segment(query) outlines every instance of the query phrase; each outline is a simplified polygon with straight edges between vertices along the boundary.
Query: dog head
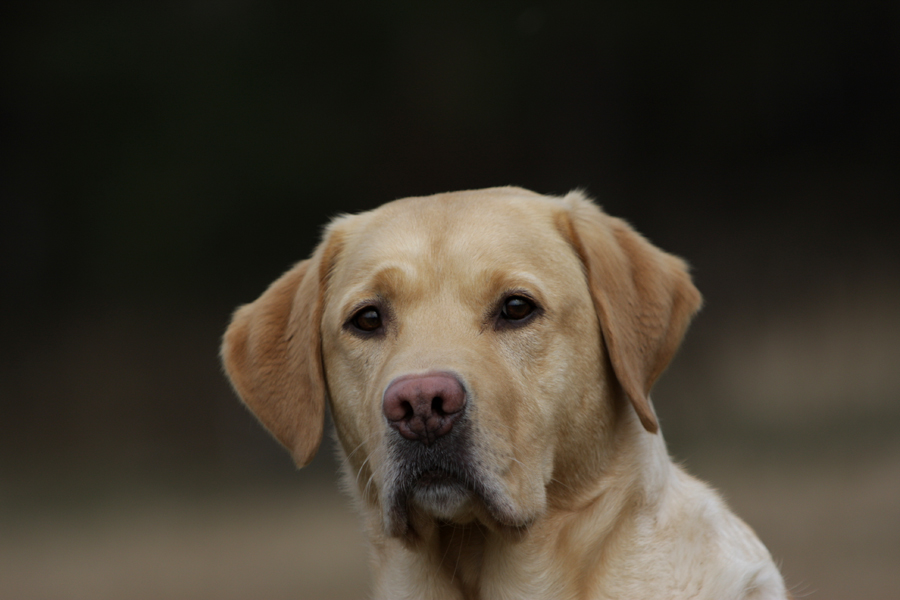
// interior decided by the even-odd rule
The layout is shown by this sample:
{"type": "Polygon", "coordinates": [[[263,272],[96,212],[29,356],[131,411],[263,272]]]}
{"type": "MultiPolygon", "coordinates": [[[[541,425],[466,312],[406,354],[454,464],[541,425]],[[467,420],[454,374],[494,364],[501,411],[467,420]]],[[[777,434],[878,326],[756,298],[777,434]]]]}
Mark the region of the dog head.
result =
{"type": "Polygon", "coordinates": [[[620,220],[608,216],[577,192],[554,199],[514,187],[397,200],[370,212],[335,219],[314,254],[279,278],[258,300],[237,310],[223,342],[222,354],[226,370],[239,396],[303,467],[315,454],[322,436],[324,405],[329,401],[352,484],[365,504],[378,512],[385,534],[407,537],[433,521],[462,523],[476,520],[495,530],[514,530],[528,525],[544,512],[554,481],[570,488],[598,471],[602,444],[623,421],[640,422],[650,435],[659,429],[649,397],[650,388],[672,358],[701,299],[682,261],[657,249],[620,220]]]}

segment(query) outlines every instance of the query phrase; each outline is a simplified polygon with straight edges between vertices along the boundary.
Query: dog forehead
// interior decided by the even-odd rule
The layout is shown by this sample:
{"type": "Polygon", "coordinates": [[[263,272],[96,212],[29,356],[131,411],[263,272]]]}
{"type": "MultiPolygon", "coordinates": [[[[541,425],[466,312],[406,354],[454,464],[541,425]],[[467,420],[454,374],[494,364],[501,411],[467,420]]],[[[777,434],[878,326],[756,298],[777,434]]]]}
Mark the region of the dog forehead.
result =
{"type": "Polygon", "coordinates": [[[558,262],[562,255],[575,257],[556,225],[563,207],[551,199],[521,190],[522,194],[510,192],[508,188],[472,192],[461,192],[394,201],[372,211],[349,217],[341,225],[344,250],[341,254],[342,266],[355,273],[385,264],[447,267],[462,260],[462,266],[495,264],[538,268],[558,262]]]}

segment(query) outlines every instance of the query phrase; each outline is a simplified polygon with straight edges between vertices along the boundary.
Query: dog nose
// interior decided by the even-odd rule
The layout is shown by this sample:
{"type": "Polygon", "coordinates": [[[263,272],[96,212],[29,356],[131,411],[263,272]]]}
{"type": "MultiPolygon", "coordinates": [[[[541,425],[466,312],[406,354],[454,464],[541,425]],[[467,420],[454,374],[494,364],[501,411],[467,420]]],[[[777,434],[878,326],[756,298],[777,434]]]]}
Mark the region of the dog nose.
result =
{"type": "Polygon", "coordinates": [[[459,380],[448,372],[404,377],[394,380],[385,391],[383,402],[383,412],[390,425],[405,438],[429,444],[450,432],[455,422],[464,412],[467,403],[466,394],[459,380]]]}

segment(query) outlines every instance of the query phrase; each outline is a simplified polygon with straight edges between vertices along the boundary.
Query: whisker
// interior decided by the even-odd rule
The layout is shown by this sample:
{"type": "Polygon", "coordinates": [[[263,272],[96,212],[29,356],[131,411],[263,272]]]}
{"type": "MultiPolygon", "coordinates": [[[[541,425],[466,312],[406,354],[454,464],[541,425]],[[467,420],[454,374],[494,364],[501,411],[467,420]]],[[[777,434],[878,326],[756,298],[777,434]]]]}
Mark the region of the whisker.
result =
{"type": "Polygon", "coordinates": [[[455,575],[458,570],[460,559],[462,554],[464,550],[465,542],[465,531],[461,535],[461,540],[458,553],[457,554],[457,558],[451,578],[451,585],[455,577],[455,575]]]}
{"type": "Polygon", "coordinates": [[[359,444],[349,453],[344,456],[343,459],[339,465],[339,468],[343,468],[347,464],[354,453],[358,450],[368,441],[364,439],[360,444],[359,444]]]}
{"type": "MultiPolygon", "coordinates": [[[[451,547],[455,534],[457,528],[451,524],[451,535],[444,553],[438,566],[438,571],[442,567],[444,562],[451,547]]],[[[453,583],[453,579],[455,575],[455,568],[453,574],[451,577],[451,584],[453,583]]]]}

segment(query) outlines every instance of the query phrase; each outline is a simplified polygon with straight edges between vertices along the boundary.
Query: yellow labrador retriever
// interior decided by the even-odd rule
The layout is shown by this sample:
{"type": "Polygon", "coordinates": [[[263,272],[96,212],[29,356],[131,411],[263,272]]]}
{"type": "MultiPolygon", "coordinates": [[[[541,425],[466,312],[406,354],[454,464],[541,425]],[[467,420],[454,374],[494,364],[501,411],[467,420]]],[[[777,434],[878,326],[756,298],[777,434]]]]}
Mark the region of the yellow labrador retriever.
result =
{"type": "Polygon", "coordinates": [[[710,488],[671,463],[648,392],[669,363],[701,301],[683,261],[654,247],[624,222],[607,215],[577,191],[562,198],[546,197],[519,188],[497,188],[398,200],[370,212],[334,219],[313,255],[284,274],[258,300],[237,310],[225,336],[222,354],[226,371],[242,400],[303,467],[320,446],[326,400],[330,404],[342,452],[346,484],[356,500],[370,543],[376,598],[388,600],[745,599],[786,598],[784,583],[766,548],[710,488]]]}

